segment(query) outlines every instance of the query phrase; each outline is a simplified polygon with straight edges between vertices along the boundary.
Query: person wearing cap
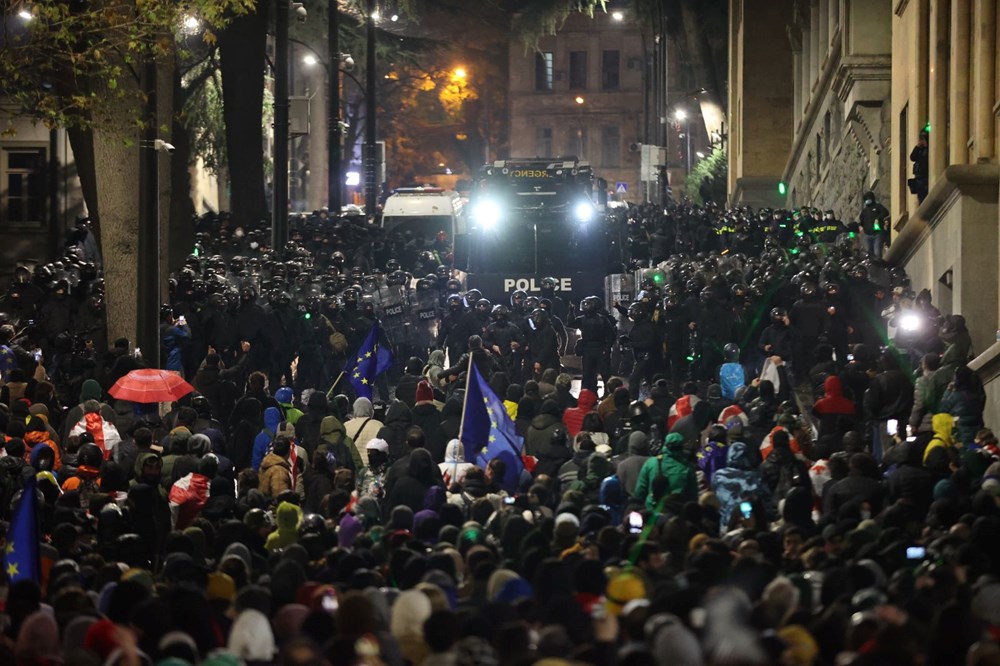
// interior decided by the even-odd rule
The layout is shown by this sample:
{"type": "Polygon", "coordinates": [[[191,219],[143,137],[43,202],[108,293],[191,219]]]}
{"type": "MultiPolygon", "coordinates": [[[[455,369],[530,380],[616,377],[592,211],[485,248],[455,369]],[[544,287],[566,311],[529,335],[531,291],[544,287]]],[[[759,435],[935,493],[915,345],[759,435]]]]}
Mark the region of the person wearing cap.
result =
{"type": "Polygon", "coordinates": [[[357,476],[357,498],[371,498],[381,503],[385,496],[385,478],[389,467],[388,444],[384,439],[373,438],[367,442],[366,447],[367,465],[359,470],[357,476]]]}

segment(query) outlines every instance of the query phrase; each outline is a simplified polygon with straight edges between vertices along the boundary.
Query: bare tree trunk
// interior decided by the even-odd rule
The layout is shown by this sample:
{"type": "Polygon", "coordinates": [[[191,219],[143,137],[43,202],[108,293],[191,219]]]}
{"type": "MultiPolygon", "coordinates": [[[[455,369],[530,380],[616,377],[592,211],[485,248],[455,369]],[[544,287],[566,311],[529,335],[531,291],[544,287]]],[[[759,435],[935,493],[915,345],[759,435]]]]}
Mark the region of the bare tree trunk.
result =
{"type": "Polygon", "coordinates": [[[104,267],[108,332],[109,341],[124,337],[135,343],[137,329],[137,267],[139,259],[137,252],[138,229],[139,153],[138,132],[134,123],[132,109],[128,108],[101,119],[93,124],[93,146],[97,199],[101,213],[101,245],[104,267]]]}
{"type": "Polygon", "coordinates": [[[233,219],[236,224],[246,224],[268,218],[264,182],[263,135],[263,112],[264,72],[269,0],[258,0],[255,13],[235,18],[219,35],[220,54],[223,89],[223,103],[233,219]]]}

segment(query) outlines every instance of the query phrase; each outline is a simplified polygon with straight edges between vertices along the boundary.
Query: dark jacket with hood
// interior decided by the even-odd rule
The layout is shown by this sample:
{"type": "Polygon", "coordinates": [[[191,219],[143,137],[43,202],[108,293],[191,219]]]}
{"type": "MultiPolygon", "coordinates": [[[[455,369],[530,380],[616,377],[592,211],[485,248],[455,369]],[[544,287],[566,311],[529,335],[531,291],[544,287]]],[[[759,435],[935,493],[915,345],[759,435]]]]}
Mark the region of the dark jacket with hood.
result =
{"type": "Polygon", "coordinates": [[[461,422],[462,410],[462,401],[457,398],[451,398],[447,400],[441,413],[440,431],[442,437],[446,443],[453,439],[457,439],[459,434],[461,422]]]}
{"type": "Polygon", "coordinates": [[[686,442],[698,443],[702,432],[711,422],[713,417],[712,412],[712,407],[705,401],[699,401],[694,407],[691,414],[678,420],[670,430],[670,433],[676,433],[681,434],[686,442]]]}
{"type": "Polygon", "coordinates": [[[444,438],[441,429],[441,419],[442,413],[432,401],[422,401],[414,405],[411,411],[413,425],[418,426],[424,431],[426,446],[435,462],[444,462],[445,446],[449,440],[444,438]]]}
{"type": "Polygon", "coordinates": [[[298,419],[295,425],[296,442],[306,450],[310,457],[319,444],[322,420],[330,413],[327,398],[321,391],[315,391],[309,396],[306,413],[298,419]]]}
{"type": "Polygon", "coordinates": [[[729,444],[728,448],[726,466],[716,471],[711,480],[711,485],[720,503],[720,528],[724,533],[727,529],[732,515],[738,509],[740,502],[757,500],[768,501],[770,494],[756,463],[754,454],[747,444],[737,441],[729,444]]]}
{"type": "Polygon", "coordinates": [[[389,406],[386,414],[384,427],[379,431],[377,438],[385,440],[389,447],[389,458],[391,462],[406,456],[409,452],[406,448],[406,432],[413,424],[411,410],[404,402],[396,401],[389,406]]]}
{"type": "Polygon", "coordinates": [[[337,468],[347,468],[357,472],[363,465],[360,454],[351,438],[347,436],[344,425],[333,415],[324,417],[321,423],[319,444],[317,450],[325,450],[334,454],[337,468]]]}
{"type": "Polygon", "coordinates": [[[409,506],[415,513],[423,509],[425,495],[432,486],[439,485],[440,471],[437,475],[433,474],[437,468],[427,450],[423,449],[415,449],[409,458],[409,465],[407,473],[396,482],[389,494],[385,507],[395,507],[401,505],[409,506]]]}
{"type": "Polygon", "coordinates": [[[866,417],[872,420],[881,421],[889,419],[895,419],[906,422],[910,415],[913,403],[913,383],[908,375],[902,370],[891,356],[885,355],[883,359],[883,370],[872,381],[865,393],[863,403],[866,417]]]}
{"type": "Polygon", "coordinates": [[[537,457],[546,456],[551,443],[552,433],[559,428],[565,428],[560,418],[561,412],[557,403],[552,400],[545,400],[542,405],[541,413],[533,418],[527,433],[524,448],[524,453],[537,457]]]}

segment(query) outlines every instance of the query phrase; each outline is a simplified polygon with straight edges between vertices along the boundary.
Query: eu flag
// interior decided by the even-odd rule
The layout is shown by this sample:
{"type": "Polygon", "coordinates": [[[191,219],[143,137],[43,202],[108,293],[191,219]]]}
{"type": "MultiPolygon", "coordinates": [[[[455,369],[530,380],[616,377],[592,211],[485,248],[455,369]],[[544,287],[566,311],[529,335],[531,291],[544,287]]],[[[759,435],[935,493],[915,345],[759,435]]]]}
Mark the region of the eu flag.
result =
{"type": "Polygon", "coordinates": [[[11,583],[23,580],[33,580],[40,583],[38,524],[36,514],[35,476],[31,476],[26,483],[20,499],[13,511],[5,551],[4,569],[11,583]]]}
{"type": "Polygon", "coordinates": [[[372,389],[375,378],[390,367],[393,361],[393,356],[390,349],[379,345],[380,323],[376,320],[354,357],[350,358],[345,373],[359,397],[364,397],[371,399],[373,394],[372,389]]]}
{"type": "Polygon", "coordinates": [[[465,446],[466,460],[473,461],[485,469],[489,461],[497,457],[506,463],[506,473],[500,484],[505,490],[514,491],[524,466],[521,457],[523,440],[518,434],[502,402],[495,394],[474,364],[470,362],[470,368],[467,374],[467,385],[459,438],[465,446]]]}

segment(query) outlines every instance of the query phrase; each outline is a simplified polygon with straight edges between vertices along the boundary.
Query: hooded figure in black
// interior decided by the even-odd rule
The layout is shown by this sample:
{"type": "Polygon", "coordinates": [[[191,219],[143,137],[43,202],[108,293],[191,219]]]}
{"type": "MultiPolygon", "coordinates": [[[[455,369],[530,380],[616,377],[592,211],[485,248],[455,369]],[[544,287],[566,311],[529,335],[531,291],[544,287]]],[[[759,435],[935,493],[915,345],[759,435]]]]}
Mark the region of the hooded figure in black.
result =
{"type": "Polygon", "coordinates": [[[696,377],[709,380],[715,376],[719,367],[724,362],[723,347],[733,339],[733,316],[731,311],[727,308],[720,295],[712,288],[704,288],[700,294],[700,305],[694,319],[699,345],[699,354],[695,371],[696,377]]]}
{"type": "Polygon", "coordinates": [[[410,408],[404,402],[396,401],[391,404],[387,410],[384,425],[377,434],[377,438],[385,440],[389,446],[389,457],[391,461],[395,461],[409,454],[406,444],[406,432],[412,425],[412,416],[410,408]]]}
{"type": "Polygon", "coordinates": [[[787,362],[793,358],[794,343],[791,331],[789,327],[790,321],[787,311],[779,306],[771,309],[771,324],[762,332],[759,343],[759,347],[765,357],[779,356],[787,362]]]}
{"type": "Polygon", "coordinates": [[[321,427],[323,419],[331,414],[326,396],[320,391],[314,391],[308,398],[306,413],[298,419],[295,425],[295,432],[296,442],[310,452],[315,451],[321,442],[321,427]]]}
{"type": "Polygon", "coordinates": [[[790,322],[795,346],[792,367],[796,374],[800,377],[806,376],[809,368],[813,353],[826,329],[828,318],[826,307],[820,299],[817,287],[813,283],[802,283],[800,290],[801,298],[793,305],[790,315],[790,322]]]}

